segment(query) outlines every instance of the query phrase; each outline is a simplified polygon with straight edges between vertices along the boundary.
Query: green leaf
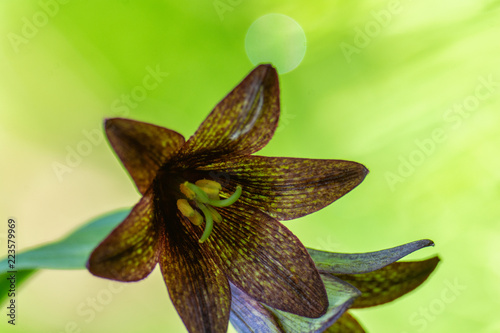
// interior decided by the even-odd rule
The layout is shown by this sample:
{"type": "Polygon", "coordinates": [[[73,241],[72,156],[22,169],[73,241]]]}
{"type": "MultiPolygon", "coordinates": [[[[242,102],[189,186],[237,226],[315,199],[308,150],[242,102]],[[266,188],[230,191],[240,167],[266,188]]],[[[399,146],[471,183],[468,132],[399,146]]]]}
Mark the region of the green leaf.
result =
{"type": "Polygon", "coordinates": [[[32,269],[30,270],[20,270],[15,273],[4,273],[0,274],[0,304],[1,304],[8,299],[11,299],[17,296],[17,291],[18,291],[20,284],[27,280],[27,278],[31,276],[36,270],[32,269]],[[11,282],[14,282],[10,278],[15,275],[15,285],[13,289],[11,289],[11,282]],[[12,293],[16,294],[15,296],[12,293]]]}
{"type": "MultiPolygon", "coordinates": [[[[15,270],[42,269],[83,269],[92,250],[129,214],[130,210],[127,209],[105,215],[96,219],[81,227],[66,237],[53,243],[46,244],[41,246],[16,255],[15,270]]],[[[0,262],[0,275],[9,271],[7,257],[0,262]]]]}
{"type": "MultiPolygon", "coordinates": [[[[17,292],[21,285],[39,269],[81,269],[85,268],[85,264],[91,252],[106,236],[114,228],[129,214],[130,209],[126,209],[104,215],[93,220],[78,229],[66,237],[58,241],[41,246],[16,255],[14,268],[15,272],[15,288],[17,292]]],[[[11,283],[8,279],[13,273],[7,273],[12,270],[8,265],[8,261],[6,257],[0,263],[0,304],[7,299],[11,283]]]]}
{"type": "Polygon", "coordinates": [[[340,274],[335,276],[351,284],[361,291],[361,296],[354,301],[352,308],[361,308],[374,306],[386,303],[394,300],[411,291],[423,283],[434,270],[439,262],[439,257],[434,257],[429,259],[421,261],[403,262],[398,262],[391,264],[373,272],[361,274],[340,274]]]}
{"type": "Polygon", "coordinates": [[[411,253],[422,248],[435,245],[431,240],[426,239],[409,243],[389,249],[374,252],[349,254],[347,253],[333,253],[310,249],[308,251],[315,263],[319,271],[323,273],[340,274],[360,274],[374,271],[394,262],[411,253]]]}

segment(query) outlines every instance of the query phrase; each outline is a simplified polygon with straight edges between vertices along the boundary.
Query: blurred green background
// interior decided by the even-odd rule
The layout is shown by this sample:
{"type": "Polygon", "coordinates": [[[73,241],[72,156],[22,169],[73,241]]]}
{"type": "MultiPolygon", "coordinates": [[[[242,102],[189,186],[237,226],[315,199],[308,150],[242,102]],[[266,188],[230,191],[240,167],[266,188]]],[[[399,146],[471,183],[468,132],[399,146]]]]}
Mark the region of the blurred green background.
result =
{"type": "MultiPolygon", "coordinates": [[[[334,1],[261,1],[223,0],[188,3],[177,1],[94,1],[0,1],[0,82],[1,208],[0,246],[5,252],[6,218],[15,217],[19,227],[17,237],[20,250],[59,238],[91,218],[117,208],[132,206],[140,196],[101,134],[104,117],[127,117],[168,127],[189,137],[210,111],[259,61],[272,62],[280,69],[282,116],[278,131],[262,155],[356,160],[372,171],[358,188],[328,208],[287,224],[308,247],[340,252],[364,252],[386,248],[423,238],[433,239],[438,246],[412,254],[412,260],[439,254],[443,260],[429,280],[416,291],[391,304],[353,312],[370,332],[399,333],[426,332],[500,332],[500,227],[500,155],[500,42],[500,1],[492,1],[334,1]],[[161,72],[156,81],[144,81],[153,70],[161,72]]],[[[128,284],[111,283],[82,271],[44,271],[33,277],[19,293],[17,326],[10,326],[2,309],[0,332],[186,332],[173,308],[158,270],[141,282],[128,284]]]]}

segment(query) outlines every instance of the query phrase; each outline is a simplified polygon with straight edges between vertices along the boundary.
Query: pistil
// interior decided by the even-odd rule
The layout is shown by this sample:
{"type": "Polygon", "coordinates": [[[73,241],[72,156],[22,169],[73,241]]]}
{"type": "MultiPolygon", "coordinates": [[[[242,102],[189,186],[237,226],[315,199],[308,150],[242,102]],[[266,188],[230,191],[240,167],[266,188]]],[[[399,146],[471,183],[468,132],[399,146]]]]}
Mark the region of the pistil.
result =
{"type": "Polygon", "coordinates": [[[219,194],[222,187],[218,182],[205,179],[201,179],[193,184],[186,181],[180,185],[180,189],[187,199],[178,199],[177,204],[178,208],[182,215],[186,217],[195,225],[199,225],[205,220],[205,229],[199,241],[201,244],[208,239],[212,231],[214,221],[218,223],[222,222],[222,217],[214,207],[226,207],[235,203],[241,195],[242,191],[242,187],[238,185],[235,191],[230,197],[221,200],[219,194]],[[204,214],[204,219],[196,209],[192,207],[189,201],[194,202],[194,205],[204,214]]]}

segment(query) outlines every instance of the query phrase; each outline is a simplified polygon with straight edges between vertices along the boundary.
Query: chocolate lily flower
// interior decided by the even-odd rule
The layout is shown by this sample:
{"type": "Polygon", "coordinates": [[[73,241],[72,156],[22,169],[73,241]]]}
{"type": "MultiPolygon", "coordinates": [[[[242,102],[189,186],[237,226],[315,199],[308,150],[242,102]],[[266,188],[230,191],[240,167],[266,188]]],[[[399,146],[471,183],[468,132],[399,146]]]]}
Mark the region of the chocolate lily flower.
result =
{"type": "Polygon", "coordinates": [[[129,215],[91,254],[87,266],[92,274],[105,278],[122,281],[135,281],[146,278],[158,262],[171,299],[189,332],[226,332],[229,320],[231,297],[230,282],[258,301],[278,309],[307,317],[318,317],[324,314],[328,306],[327,294],[319,273],[306,249],[294,235],[278,221],[297,218],[321,209],[347,193],[361,182],[367,173],[366,168],[359,163],[336,160],[319,160],[255,156],[251,155],[265,146],[274,134],[279,119],[279,91],[277,73],[270,65],[260,65],[215,107],[188,142],[177,132],[150,124],[124,119],[108,119],[105,124],[106,134],[113,148],[130,174],[142,196],[129,215]]]}
{"type": "Polygon", "coordinates": [[[365,331],[355,318],[345,311],[350,308],[360,308],[374,306],[392,301],[411,291],[425,281],[435,268],[439,261],[438,256],[423,261],[405,262],[394,262],[420,248],[433,245],[432,241],[426,240],[421,240],[385,250],[375,252],[355,254],[332,253],[308,249],[319,271],[327,289],[330,304],[326,314],[319,318],[307,318],[284,312],[265,305],[253,299],[238,288],[232,285],[233,297],[231,311],[231,322],[238,332],[243,333],[257,332],[282,333],[311,333],[315,332],[338,333],[364,333],[365,331]]]}

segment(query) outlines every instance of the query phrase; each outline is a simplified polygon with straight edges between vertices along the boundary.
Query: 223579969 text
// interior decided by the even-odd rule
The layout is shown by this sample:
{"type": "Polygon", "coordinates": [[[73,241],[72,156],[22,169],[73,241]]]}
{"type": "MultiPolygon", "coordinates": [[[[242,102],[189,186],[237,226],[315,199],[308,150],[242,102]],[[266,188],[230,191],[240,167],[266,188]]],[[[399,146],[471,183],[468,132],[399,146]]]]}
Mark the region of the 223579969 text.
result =
{"type": "Polygon", "coordinates": [[[16,275],[17,271],[15,270],[16,260],[16,221],[12,218],[8,218],[7,249],[7,264],[9,269],[7,279],[10,284],[7,293],[7,295],[10,299],[7,306],[7,315],[9,324],[15,325],[16,315],[16,275]]]}

